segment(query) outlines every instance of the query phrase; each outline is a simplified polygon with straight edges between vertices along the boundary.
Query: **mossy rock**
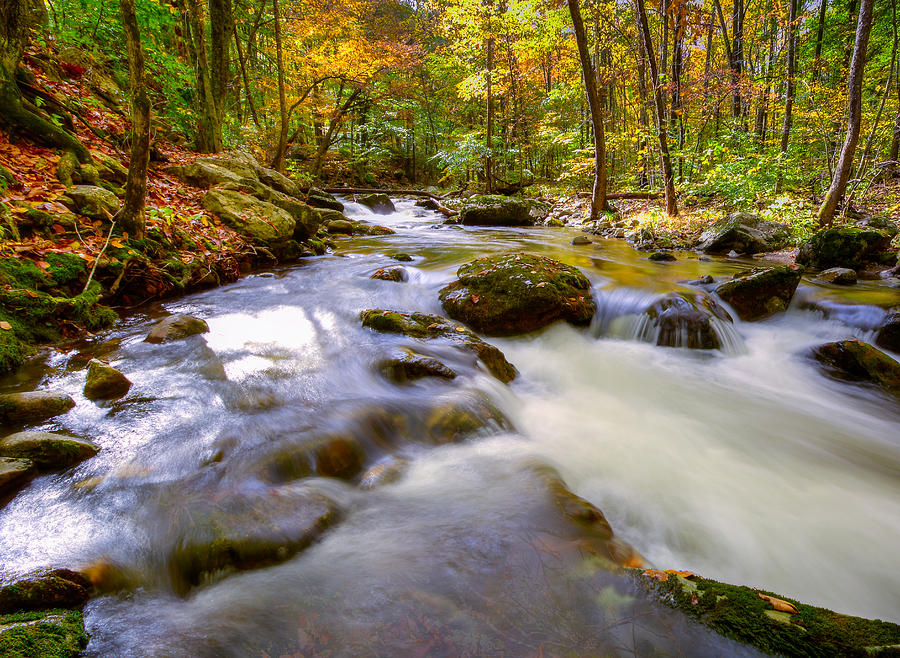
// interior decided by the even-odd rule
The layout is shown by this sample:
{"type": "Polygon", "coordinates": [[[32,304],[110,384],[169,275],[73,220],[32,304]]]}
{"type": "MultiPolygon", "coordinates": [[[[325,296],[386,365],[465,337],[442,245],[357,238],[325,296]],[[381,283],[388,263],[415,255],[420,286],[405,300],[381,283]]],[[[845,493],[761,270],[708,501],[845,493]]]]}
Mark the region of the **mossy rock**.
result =
{"type": "Polygon", "coordinates": [[[723,635],[772,655],[799,657],[900,656],[900,625],[879,620],[871,620],[839,614],[827,609],[811,606],[775,593],[722,583],[693,575],[687,577],[671,572],[635,572],[634,577],[640,586],[657,596],[659,600],[723,635]],[[796,613],[777,611],[769,600],[763,599],[760,595],[775,598],[794,607],[796,613]]]}
{"type": "Polygon", "coordinates": [[[74,212],[95,220],[107,221],[117,213],[121,205],[115,194],[101,187],[94,185],[77,185],[67,188],[63,196],[59,197],[60,202],[74,212]]]}
{"type": "Polygon", "coordinates": [[[0,440],[0,456],[31,460],[40,471],[53,471],[69,467],[96,455],[101,448],[88,440],[54,433],[29,431],[25,431],[10,435],[0,440]]]}
{"type": "Polygon", "coordinates": [[[493,403],[486,394],[475,390],[455,394],[448,400],[435,406],[427,416],[425,427],[427,438],[434,444],[456,443],[480,434],[486,434],[513,430],[512,423],[493,403]]]}
{"type": "Polygon", "coordinates": [[[451,380],[456,378],[457,374],[453,370],[437,359],[416,353],[408,349],[404,349],[400,355],[380,360],[375,367],[389,380],[395,383],[403,383],[429,377],[451,380]]]}
{"type": "Polygon", "coordinates": [[[89,637],[85,631],[81,612],[69,610],[50,610],[38,612],[23,612],[10,615],[0,616],[0,655],[10,658],[77,658],[88,645],[89,637]]]}
{"type": "Polygon", "coordinates": [[[858,278],[855,270],[849,268],[835,267],[822,271],[817,278],[818,281],[840,285],[852,285],[856,283],[858,278]]]}
{"type": "Polygon", "coordinates": [[[778,313],[786,311],[801,279],[802,269],[789,266],[778,266],[770,268],[760,268],[737,274],[732,280],[721,284],[715,288],[715,292],[720,298],[731,306],[742,320],[753,321],[764,319],[778,313]]]}
{"type": "Polygon", "coordinates": [[[372,279],[397,282],[404,282],[408,280],[408,272],[402,267],[396,266],[395,267],[381,268],[369,277],[372,279]]]}
{"type": "Polygon", "coordinates": [[[295,198],[300,196],[300,191],[296,182],[277,171],[263,167],[259,167],[255,169],[255,173],[261,183],[281,193],[295,198]]]}
{"type": "Polygon", "coordinates": [[[357,202],[369,208],[376,214],[390,214],[396,212],[396,208],[387,194],[379,193],[375,193],[362,196],[357,198],[357,202]]]}
{"type": "Polygon", "coordinates": [[[896,310],[889,314],[879,326],[876,333],[875,344],[882,348],[896,353],[900,353],[900,311],[896,310]]]}
{"type": "Polygon", "coordinates": [[[191,186],[207,189],[227,182],[240,183],[241,176],[231,171],[218,162],[208,159],[210,161],[196,161],[187,165],[168,167],[165,171],[191,186]]]}
{"type": "Polygon", "coordinates": [[[0,615],[20,611],[59,608],[80,608],[88,599],[91,584],[84,576],[77,572],[66,569],[41,569],[14,577],[0,578],[0,615]]]}
{"type": "Polygon", "coordinates": [[[853,381],[865,381],[876,385],[895,395],[900,396],[900,363],[874,346],[856,339],[849,339],[824,344],[815,348],[812,353],[813,358],[824,366],[829,373],[838,378],[853,381]]]}
{"type": "Polygon", "coordinates": [[[330,221],[326,224],[326,228],[329,234],[338,234],[353,235],[355,228],[353,223],[345,219],[336,219],[330,221]]]}
{"type": "Polygon", "coordinates": [[[6,495],[23,487],[37,474],[37,470],[33,462],[28,459],[19,459],[7,457],[0,457],[0,506],[2,506],[2,500],[6,495]]]}
{"type": "Polygon", "coordinates": [[[478,195],[468,199],[461,209],[459,218],[461,224],[473,226],[532,226],[536,222],[531,212],[531,204],[528,200],[497,195],[478,195]]]}
{"type": "Polygon", "coordinates": [[[286,211],[272,204],[234,190],[213,188],[203,197],[202,204],[204,208],[216,216],[223,222],[242,235],[256,241],[271,241],[291,239],[296,227],[296,220],[286,211]]]}
{"type": "Polygon", "coordinates": [[[33,391],[27,392],[4,394],[0,395],[0,420],[11,423],[31,424],[40,422],[49,418],[66,413],[75,406],[75,402],[69,395],[51,391],[33,391]]]}
{"type": "Polygon", "coordinates": [[[356,232],[363,235],[377,236],[392,235],[397,232],[387,226],[358,223],[355,226],[356,232]]]}
{"type": "Polygon", "coordinates": [[[404,253],[396,253],[394,254],[389,254],[388,257],[399,262],[411,262],[414,260],[412,256],[408,254],[404,253]]]}
{"type": "Polygon", "coordinates": [[[644,313],[648,320],[641,338],[645,340],[654,340],[655,345],[669,347],[683,347],[691,349],[719,349],[724,347],[716,330],[716,320],[729,323],[733,322],[731,316],[709,296],[703,293],[689,295],[676,293],[670,293],[653,302],[644,313]]]}
{"type": "Polygon", "coordinates": [[[89,362],[83,394],[86,398],[93,401],[117,399],[126,395],[132,384],[121,371],[97,359],[93,359],[89,362]]]}
{"type": "Polygon", "coordinates": [[[343,212],[345,206],[331,194],[317,188],[310,188],[309,192],[305,199],[308,204],[316,208],[333,210],[343,212]]]}
{"type": "Polygon", "coordinates": [[[190,336],[209,332],[209,326],[204,320],[185,314],[176,314],[167,317],[158,322],[151,330],[144,342],[159,344],[183,339],[190,336]]]}
{"type": "Polygon", "coordinates": [[[744,255],[778,250],[788,245],[790,240],[790,227],[784,224],[767,220],[755,214],[742,212],[735,212],[722,219],[701,235],[698,249],[711,253],[727,253],[733,250],[744,255]]]}
{"type": "Polygon", "coordinates": [[[873,229],[861,228],[830,228],[818,232],[800,247],[795,261],[799,264],[819,269],[842,267],[858,270],[868,262],[886,263],[885,259],[893,255],[887,252],[892,238],[887,232],[873,229]]]}
{"type": "Polygon", "coordinates": [[[443,307],[450,317],[466,323],[477,331],[495,335],[515,335],[537,330],[561,319],[576,325],[587,325],[596,311],[589,280],[577,269],[546,257],[523,253],[485,257],[464,265],[457,270],[458,280],[440,290],[440,298],[443,307]]]}
{"type": "Polygon", "coordinates": [[[484,341],[470,330],[441,316],[421,313],[404,313],[396,311],[377,309],[371,309],[361,312],[362,325],[381,332],[396,333],[419,339],[443,339],[455,343],[472,352],[479,358],[491,374],[504,383],[512,381],[517,374],[515,367],[507,361],[503,353],[497,348],[484,341]]]}
{"type": "Polygon", "coordinates": [[[335,502],[303,485],[289,485],[270,489],[231,493],[194,504],[186,504],[183,510],[167,510],[167,517],[175,530],[173,550],[168,562],[171,579],[175,590],[183,594],[219,571],[246,570],[283,562],[310,545],[339,520],[340,512],[335,502]]]}

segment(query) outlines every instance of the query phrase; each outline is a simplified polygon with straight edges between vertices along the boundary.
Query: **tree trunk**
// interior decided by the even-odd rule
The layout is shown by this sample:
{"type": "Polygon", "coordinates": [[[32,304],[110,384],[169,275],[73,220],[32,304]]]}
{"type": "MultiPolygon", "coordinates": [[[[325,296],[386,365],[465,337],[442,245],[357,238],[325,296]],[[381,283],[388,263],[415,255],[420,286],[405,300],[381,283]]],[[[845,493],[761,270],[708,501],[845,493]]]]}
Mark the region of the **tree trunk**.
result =
{"type": "Polygon", "coordinates": [[[80,162],[86,163],[91,159],[88,150],[77,138],[43,116],[38,110],[25,104],[16,80],[16,70],[27,45],[32,28],[42,25],[46,18],[46,11],[42,0],[2,0],[0,4],[0,125],[4,126],[12,133],[21,133],[41,145],[73,152],[80,162]]]}
{"type": "Polygon", "coordinates": [[[789,20],[787,31],[786,80],[785,106],[780,148],[782,153],[787,153],[792,122],[792,110],[795,88],[796,26],[797,4],[798,0],[789,0],[789,20]]]}
{"type": "Polygon", "coordinates": [[[279,128],[279,139],[276,154],[271,167],[279,172],[283,172],[283,160],[288,135],[289,123],[284,76],[280,7],[279,0],[273,0],[274,26],[276,53],[277,81],[279,100],[279,113],[280,117],[279,128]]]}
{"type": "Polygon", "coordinates": [[[732,108],[732,119],[740,119],[743,114],[743,103],[740,85],[744,62],[744,36],[743,32],[744,14],[744,0],[734,0],[732,20],[732,36],[733,42],[731,50],[732,58],[732,83],[733,87],[732,108]]]}
{"type": "Polygon", "coordinates": [[[833,177],[831,185],[818,212],[819,225],[831,225],[836,207],[844,193],[853,163],[855,150],[859,137],[861,125],[861,95],[867,48],[872,24],[872,16],[874,0],[861,0],[855,40],[848,79],[848,122],[847,133],[833,177]]]}
{"type": "Polygon", "coordinates": [[[568,0],[568,5],[574,27],[575,37],[581,63],[587,98],[593,129],[595,153],[595,172],[592,193],[590,219],[595,220],[601,212],[607,210],[607,176],[605,134],[605,129],[603,119],[603,110],[598,93],[596,76],[593,64],[588,50],[586,34],[579,6],[578,0],[568,0]]]}
{"type": "Polygon", "coordinates": [[[647,17],[643,0],[635,0],[639,34],[641,39],[653,89],[657,133],[665,183],[666,211],[671,216],[678,216],[677,202],[675,197],[674,178],[667,142],[664,100],[660,88],[658,72],[654,55],[647,17]]]}
{"type": "Polygon", "coordinates": [[[485,146],[487,154],[485,158],[485,180],[486,192],[489,194],[493,192],[493,176],[494,178],[492,151],[494,111],[492,83],[494,38],[488,38],[486,45],[486,90],[487,94],[486,105],[486,127],[485,146]]]}
{"type": "Polygon", "coordinates": [[[814,71],[817,78],[819,76],[821,63],[821,54],[823,41],[826,13],[827,12],[828,0],[821,0],[819,9],[816,33],[816,41],[814,61],[814,71]]]}
{"type": "Polygon", "coordinates": [[[217,113],[217,120],[219,127],[223,123],[229,86],[231,81],[231,61],[230,50],[232,35],[234,31],[234,22],[232,6],[232,0],[209,0],[210,32],[210,77],[212,91],[217,113]]]}
{"type": "Polygon", "coordinates": [[[134,238],[143,239],[145,230],[145,220],[144,211],[147,187],[147,169],[149,161],[150,143],[150,103],[145,82],[144,56],[138,26],[134,0],[119,0],[121,19],[126,38],[132,111],[131,151],[124,203],[117,216],[117,220],[124,231],[134,238]]]}
{"type": "Polygon", "coordinates": [[[199,97],[199,115],[196,149],[200,152],[207,153],[216,153],[222,150],[221,124],[214,93],[206,47],[204,11],[198,0],[188,0],[188,26],[190,33],[189,42],[197,79],[197,90],[199,97]]]}

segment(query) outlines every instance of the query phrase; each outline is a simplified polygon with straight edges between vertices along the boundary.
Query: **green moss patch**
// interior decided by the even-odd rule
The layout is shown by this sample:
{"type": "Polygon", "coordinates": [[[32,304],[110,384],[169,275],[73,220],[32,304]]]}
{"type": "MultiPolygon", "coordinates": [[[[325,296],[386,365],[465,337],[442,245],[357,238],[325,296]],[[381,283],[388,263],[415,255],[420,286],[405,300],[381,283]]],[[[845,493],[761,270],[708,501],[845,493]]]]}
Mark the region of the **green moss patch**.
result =
{"type": "Polygon", "coordinates": [[[37,656],[44,658],[66,658],[78,656],[88,643],[89,637],[84,630],[83,619],[80,612],[68,610],[52,610],[36,612],[24,612],[0,616],[0,656],[12,658],[29,658],[37,656]]]}

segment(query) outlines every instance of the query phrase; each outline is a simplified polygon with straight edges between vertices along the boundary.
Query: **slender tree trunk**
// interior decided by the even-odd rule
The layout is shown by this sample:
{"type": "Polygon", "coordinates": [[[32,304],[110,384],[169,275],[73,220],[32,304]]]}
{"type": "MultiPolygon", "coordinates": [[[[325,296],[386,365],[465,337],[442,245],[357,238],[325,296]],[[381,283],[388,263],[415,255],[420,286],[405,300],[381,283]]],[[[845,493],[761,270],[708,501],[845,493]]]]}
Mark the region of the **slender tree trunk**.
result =
{"type": "Polygon", "coordinates": [[[816,33],[816,41],[814,61],[814,72],[817,78],[820,74],[821,60],[821,55],[823,40],[826,14],[828,5],[828,0],[820,0],[817,26],[816,33]]]}
{"type": "Polygon", "coordinates": [[[220,127],[223,123],[231,78],[231,41],[235,25],[232,8],[232,0],[209,0],[210,32],[210,76],[213,95],[217,113],[217,122],[220,127]]]}
{"type": "Polygon", "coordinates": [[[240,40],[235,26],[233,31],[236,49],[247,101],[247,104],[250,111],[250,115],[257,128],[261,128],[249,79],[246,68],[246,62],[243,54],[240,40]]]}
{"type": "Polygon", "coordinates": [[[792,109],[795,91],[796,51],[796,36],[797,0],[789,0],[789,20],[787,28],[786,82],[784,115],[780,147],[781,153],[787,153],[792,123],[792,109]]]}
{"type": "Polygon", "coordinates": [[[740,119],[743,114],[743,103],[741,90],[742,74],[744,66],[744,36],[743,32],[744,14],[744,0],[734,0],[732,20],[732,36],[733,42],[731,50],[733,60],[732,65],[732,80],[733,88],[732,111],[732,119],[740,119]]]}
{"type": "Polygon", "coordinates": [[[147,169],[149,161],[150,141],[150,102],[145,81],[144,54],[139,33],[134,0],[119,0],[121,19],[126,38],[132,111],[132,123],[130,159],[123,206],[117,216],[117,220],[124,231],[134,238],[143,239],[145,230],[145,220],[144,211],[147,188],[147,169]]]}
{"type": "Polygon", "coordinates": [[[200,102],[200,117],[198,122],[197,151],[208,153],[216,153],[222,150],[221,124],[212,83],[206,45],[204,12],[199,0],[188,0],[188,25],[190,32],[189,42],[196,71],[197,81],[197,90],[200,102]]]}
{"type": "Polygon", "coordinates": [[[273,0],[274,28],[276,51],[277,80],[279,99],[279,108],[280,124],[278,145],[276,155],[272,163],[272,168],[279,172],[283,172],[283,160],[288,134],[289,124],[284,77],[283,52],[282,48],[281,17],[279,0],[273,0]]]}
{"type": "Polygon", "coordinates": [[[664,100],[660,88],[658,72],[654,55],[647,17],[643,0],[635,0],[639,34],[640,34],[654,92],[654,101],[657,132],[665,182],[666,212],[671,216],[678,216],[677,202],[675,197],[674,178],[667,142],[664,100]]]}
{"type": "Polygon", "coordinates": [[[872,16],[874,0],[861,0],[855,40],[848,79],[848,119],[847,134],[834,173],[831,185],[818,212],[818,220],[820,225],[830,226],[838,203],[844,193],[853,163],[855,150],[859,137],[861,125],[861,94],[867,49],[872,23],[872,16]]]}
{"type": "Polygon", "coordinates": [[[486,192],[489,194],[493,192],[494,186],[493,178],[494,180],[492,149],[493,136],[494,108],[492,83],[494,48],[494,38],[488,38],[486,45],[486,90],[487,94],[486,105],[486,124],[485,147],[487,154],[485,158],[485,180],[486,192]]]}
{"type": "Polygon", "coordinates": [[[600,101],[595,70],[588,50],[586,34],[579,6],[578,0],[568,0],[568,5],[573,24],[576,42],[580,59],[588,104],[593,128],[595,155],[595,169],[590,216],[592,220],[596,219],[600,213],[607,209],[607,175],[605,133],[603,118],[603,109],[600,101]]]}

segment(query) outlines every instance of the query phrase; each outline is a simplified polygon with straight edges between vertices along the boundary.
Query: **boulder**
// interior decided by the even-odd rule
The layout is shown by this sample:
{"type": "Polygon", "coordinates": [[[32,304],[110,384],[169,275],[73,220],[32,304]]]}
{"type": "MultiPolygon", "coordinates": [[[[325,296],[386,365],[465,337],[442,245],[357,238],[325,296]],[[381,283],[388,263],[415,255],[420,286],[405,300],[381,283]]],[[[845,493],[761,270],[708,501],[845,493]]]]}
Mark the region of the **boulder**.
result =
{"type": "Polygon", "coordinates": [[[770,268],[755,268],[746,272],[736,274],[733,279],[717,286],[714,291],[719,297],[731,306],[742,320],[749,321],[760,320],[786,310],[801,279],[802,270],[791,266],[778,266],[770,268]]]}
{"type": "Polygon", "coordinates": [[[684,347],[692,349],[719,349],[724,347],[716,327],[717,321],[732,323],[730,315],[708,295],[701,293],[691,295],[690,299],[677,293],[670,293],[655,301],[645,312],[647,322],[643,325],[641,339],[653,342],[658,346],[675,347],[684,347]]]}
{"type": "Polygon", "coordinates": [[[376,214],[390,214],[396,212],[396,208],[387,194],[381,193],[376,193],[357,198],[357,202],[369,208],[376,214]]]}
{"type": "Polygon", "coordinates": [[[360,222],[355,225],[355,230],[362,235],[391,235],[397,233],[392,229],[385,226],[368,224],[360,222]]]}
{"type": "Polygon", "coordinates": [[[893,352],[900,353],[900,310],[893,310],[878,327],[875,340],[875,344],[882,348],[893,352]]]}
{"type": "Polygon", "coordinates": [[[91,150],[91,154],[98,171],[99,178],[105,181],[119,185],[126,185],[128,170],[119,160],[100,151],[91,150]]]}
{"type": "Polygon", "coordinates": [[[523,253],[496,256],[488,256],[461,266],[457,271],[458,280],[441,289],[440,298],[443,307],[450,317],[466,323],[478,331],[494,335],[515,335],[537,330],[561,319],[577,325],[588,325],[596,309],[591,293],[590,281],[577,269],[546,257],[523,253]]]}
{"type": "Polygon", "coordinates": [[[419,354],[409,349],[403,349],[399,355],[378,361],[376,367],[386,378],[395,383],[403,383],[427,377],[433,377],[451,380],[456,378],[456,374],[453,370],[437,359],[419,354]]]}
{"type": "Polygon", "coordinates": [[[32,657],[75,658],[83,655],[83,651],[88,645],[89,637],[86,633],[81,613],[74,610],[42,611],[22,612],[0,617],[0,655],[19,658],[32,657]]]}
{"type": "Polygon", "coordinates": [[[649,260],[659,262],[670,262],[678,260],[674,255],[669,252],[663,251],[658,251],[651,253],[648,257],[649,260]]]}
{"type": "Polygon", "coordinates": [[[18,611],[58,608],[79,608],[86,603],[91,586],[86,577],[77,572],[66,569],[40,569],[15,577],[0,577],[0,614],[18,611]]]}
{"type": "Polygon", "coordinates": [[[331,194],[317,188],[310,188],[305,200],[310,205],[315,208],[335,210],[343,213],[344,207],[343,203],[338,200],[331,194]]]}
{"type": "Polygon", "coordinates": [[[897,236],[900,232],[900,228],[897,223],[883,216],[872,216],[861,220],[854,225],[858,228],[879,230],[886,233],[892,238],[897,236]]]}
{"type": "Polygon", "coordinates": [[[175,314],[160,320],[150,331],[144,342],[157,344],[180,340],[190,336],[209,332],[209,326],[204,320],[185,314],[175,314]]]}
{"type": "Polygon", "coordinates": [[[435,406],[428,415],[425,426],[426,438],[435,444],[457,443],[477,434],[514,430],[512,424],[484,393],[476,390],[467,390],[453,395],[450,399],[435,406]]]}
{"type": "Polygon", "coordinates": [[[95,220],[108,220],[119,211],[120,203],[115,194],[101,187],[89,185],[75,185],[66,189],[65,194],[58,199],[61,203],[74,212],[95,220]]]}
{"type": "Polygon", "coordinates": [[[202,202],[204,208],[215,215],[237,232],[253,240],[268,241],[283,241],[292,237],[296,227],[296,222],[289,213],[270,203],[262,201],[233,190],[212,189],[204,197],[202,202]]]}
{"type": "Polygon", "coordinates": [[[404,282],[408,280],[408,274],[404,267],[397,266],[378,269],[370,278],[372,279],[399,282],[404,282]]]}
{"type": "Polygon", "coordinates": [[[271,169],[261,167],[256,170],[256,175],[261,183],[283,194],[293,197],[300,197],[300,191],[296,182],[276,171],[271,169]]]}
{"type": "Polygon", "coordinates": [[[475,354],[482,362],[491,374],[504,383],[511,381],[517,374],[515,367],[507,361],[502,352],[494,346],[484,341],[470,330],[441,316],[421,313],[404,313],[388,310],[371,309],[361,312],[362,325],[381,332],[396,333],[419,339],[442,339],[459,345],[475,354]]]}
{"type": "Polygon", "coordinates": [[[165,171],[191,186],[207,189],[225,183],[239,183],[242,177],[219,164],[210,158],[205,158],[186,165],[168,167],[165,171]]]}
{"type": "Polygon", "coordinates": [[[218,167],[231,172],[242,179],[258,180],[257,170],[260,168],[250,161],[238,158],[208,157],[200,157],[193,163],[202,166],[218,167]]]}
{"type": "Polygon", "coordinates": [[[359,485],[361,489],[369,490],[383,486],[397,481],[403,476],[407,469],[409,464],[408,460],[397,457],[389,456],[369,468],[361,477],[359,485]]]}
{"type": "Polygon", "coordinates": [[[583,236],[576,236],[571,242],[572,245],[578,246],[582,246],[592,244],[591,240],[583,236]]]}
{"type": "Polygon", "coordinates": [[[52,391],[33,391],[29,392],[13,393],[0,395],[0,421],[11,423],[33,424],[67,412],[75,406],[75,402],[69,395],[52,391]]]}
{"type": "Polygon", "coordinates": [[[303,202],[271,189],[264,200],[287,212],[296,221],[292,239],[303,241],[315,235],[322,221],[320,214],[315,208],[303,202]]]}
{"type": "Polygon", "coordinates": [[[819,269],[842,267],[857,270],[863,267],[866,262],[875,261],[880,262],[891,254],[886,253],[892,237],[884,231],[861,228],[829,228],[818,232],[800,247],[795,261],[799,264],[819,269]]]}
{"type": "Polygon", "coordinates": [[[10,492],[17,490],[29,482],[37,472],[33,462],[27,459],[20,459],[5,457],[0,457],[0,500],[10,492]]]}
{"type": "Polygon", "coordinates": [[[336,220],[329,221],[326,226],[326,230],[331,234],[339,234],[352,235],[354,231],[354,225],[349,220],[343,219],[334,219],[336,220]]]}
{"type": "Polygon", "coordinates": [[[698,249],[710,253],[727,253],[733,250],[739,253],[752,254],[778,250],[788,245],[790,238],[790,227],[782,223],[766,220],[755,214],[735,211],[715,224],[701,235],[698,249]]]}
{"type": "Polygon", "coordinates": [[[411,262],[414,260],[413,257],[408,254],[404,253],[397,253],[393,254],[389,254],[388,257],[393,259],[399,262],[411,262]]]}
{"type": "Polygon", "coordinates": [[[820,273],[817,279],[822,282],[843,285],[851,285],[857,283],[857,274],[855,270],[847,268],[837,267],[830,268],[820,273]]]}
{"type": "Polygon", "coordinates": [[[365,458],[365,451],[359,441],[351,434],[333,434],[319,437],[299,444],[286,444],[263,458],[261,471],[265,481],[277,484],[283,484],[314,475],[350,480],[361,471],[365,458]]]}
{"type": "Polygon", "coordinates": [[[88,440],[55,433],[28,431],[13,434],[0,440],[0,456],[31,460],[40,471],[51,471],[65,469],[95,455],[101,448],[88,440]]]}
{"type": "Polygon", "coordinates": [[[461,224],[473,226],[532,226],[536,222],[531,213],[531,203],[527,200],[497,195],[481,195],[472,197],[465,202],[460,212],[459,220],[461,224]]]}
{"type": "Polygon", "coordinates": [[[837,378],[854,381],[865,381],[876,385],[895,395],[900,395],[900,363],[872,345],[855,339],[850,339],[823,344],[813,349],[812,357],[825,367],[826,371],[837,378]]]}
{"type": "Polygon", "coordinates": [[[132,384],[121,371],[97,359],[92,359],[89,363],[83,393],[85,397],[93,401],[117,399],[126,395],[132,384]]]}
{"type": "Polygon", "coordinates": [[[174,512],[171,522],[175,531],[173,550],[168,563],[173,585],[177,591],[183,594],[217,572],[225,570],[246,570],[282,562],[307,547],[339,520],[339,509],[333,501],[303,485],[288,485],[280,487],[222,494],[185,507],[181,512],[174,512]]]}

